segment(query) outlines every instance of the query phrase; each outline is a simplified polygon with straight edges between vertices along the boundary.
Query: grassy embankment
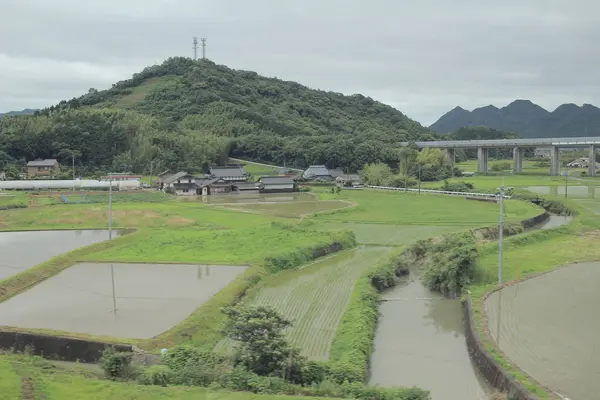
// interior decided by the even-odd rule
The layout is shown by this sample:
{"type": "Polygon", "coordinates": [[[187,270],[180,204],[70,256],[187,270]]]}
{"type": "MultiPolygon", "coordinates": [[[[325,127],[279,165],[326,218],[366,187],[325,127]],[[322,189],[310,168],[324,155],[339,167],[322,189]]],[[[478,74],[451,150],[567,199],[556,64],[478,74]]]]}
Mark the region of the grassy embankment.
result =
{"type": "Polygon", "coordinates": [[[103,379],[91,372],[81,367],[68,368],[56,366],[50,362],[41,359],[37,357],[29,357],[21,355],[5,355],[0,357],[0,400],[22,400],[38,399],[53,400],[76,399],[110,400],[117,399],[140,400],[155,400],[162,399],[183,400],[214,399],[227,400],[272,400],[315,399],[310,397],[301,397],[278,395],[257,395],[246,392],[213,391],[209,389],[200,387],[172,387],[144,386],[132,383],[116,382],[103,379]],[[22,395],[22,377],[15,372],[16,368],[20,371],[24,379],[28,380],[31,390],[27,395],[22,395]]]}

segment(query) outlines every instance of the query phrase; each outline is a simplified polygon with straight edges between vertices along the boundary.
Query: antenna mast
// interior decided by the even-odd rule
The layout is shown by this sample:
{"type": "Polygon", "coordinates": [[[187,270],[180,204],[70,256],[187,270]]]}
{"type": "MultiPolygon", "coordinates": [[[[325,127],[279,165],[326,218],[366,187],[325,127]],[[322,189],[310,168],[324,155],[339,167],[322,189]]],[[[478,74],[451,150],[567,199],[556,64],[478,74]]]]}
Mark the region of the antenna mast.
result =
{"type": "Polygon", "coordinates": [[[198,41],[197,37],[194,37],[193,40],[194,59],[195,60],[197,60],[198,41]]]}
{"type": "Polygon", "coordinates": [[[202,46],[202,58],[203,60],[206,59],[206,38],[201,38],[202,46]]]}

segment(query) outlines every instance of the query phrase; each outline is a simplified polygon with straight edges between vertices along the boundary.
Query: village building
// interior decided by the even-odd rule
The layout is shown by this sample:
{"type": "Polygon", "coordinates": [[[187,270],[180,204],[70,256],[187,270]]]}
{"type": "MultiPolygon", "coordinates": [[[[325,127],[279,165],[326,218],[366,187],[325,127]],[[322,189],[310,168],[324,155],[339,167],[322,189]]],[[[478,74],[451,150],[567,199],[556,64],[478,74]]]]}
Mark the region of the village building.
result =
{"type": "Polygon", "coordinates": [[[309,180],[320,180],[329,181],[333,180],[333,179],[328,169],[323,165],[313,165],[308,168],[303,174],[303,178],[309,180]]]}
{"type": "Polygon", "coordinates": [[[357,174],[345,174],[338,176],[336,179],[336,184],[341,187],[356,187],[360,186],[361,180],[359,175],[357,174]]]}
{"type": "Polygon", "coordinates": [[[31,161],[27,163],[27,175],[32,178],[39,177],[53,177],[59,175],[60,171],[60,165],[56,159],[47,159],[43,160],[39,160],[31,161]]]}
{"type": "Polygon", "coordinates": [[[261,184],[260,193],[274,193],[289,192],[293,192],[297,190],[297,186],[293,179],[289,177],[281,176],[263,176],[257,181],[261,184]]]}
{"type": "Polygon", "coordinates": [[[249,176],[247,172],[243,168],[243,166],[237,165],[233,166],[222,166],[212,167],[209,169],[209,173],[212,177],[217,178],[221,178],[226,181],[231,182],[244,182],[248,180],[249,176]]]}

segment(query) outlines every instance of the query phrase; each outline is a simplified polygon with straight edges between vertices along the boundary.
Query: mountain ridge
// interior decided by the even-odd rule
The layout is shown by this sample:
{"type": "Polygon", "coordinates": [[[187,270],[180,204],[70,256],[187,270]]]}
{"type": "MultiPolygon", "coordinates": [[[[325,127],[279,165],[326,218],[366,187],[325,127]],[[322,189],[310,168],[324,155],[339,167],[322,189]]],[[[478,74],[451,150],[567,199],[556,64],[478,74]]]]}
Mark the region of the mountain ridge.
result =
{"type": "Polygon", "coordinates": [[[4,113],[0,113],[0,118],[11,116],[24,115],[31,115],[38,111],[37,109],[27,109],[29,108],[18,111],[11,111],[4,113]]]}
{"type": "Polygon", "coordinates": [[[434,123],[428,127],[439,134],[449,134],[463,127],[470,127],[483,126],[507,132],[515,132],[524,138],[553,137],[600,136],[600,108],[587,103],[580,106],[573,103],[566,103],[558,106],[553,111],[549,111],[529,100],[523,99],[517,99],[500,108],[490,105],[479,107],[469,111],[459,106],[455,107],[441,117],[434,123]]]}

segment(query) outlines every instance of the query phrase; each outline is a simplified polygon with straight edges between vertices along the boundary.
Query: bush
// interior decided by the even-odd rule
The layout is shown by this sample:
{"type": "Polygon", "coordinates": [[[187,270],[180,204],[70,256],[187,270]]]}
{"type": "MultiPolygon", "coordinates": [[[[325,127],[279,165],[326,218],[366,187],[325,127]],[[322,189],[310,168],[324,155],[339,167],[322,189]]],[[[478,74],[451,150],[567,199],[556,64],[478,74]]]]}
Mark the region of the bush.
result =
{"type": "Polygon", "coordinates": [[[494,163],[491,167],[491,171],[498,172],[508,170],[510,170],[512,167],[511,163],[507,161],[502,162],[494,163]]]}
{"type": "Polygon", "coordinates": [[[311,246],[302,248],[276,255],[265,257],[264,264],[267,270],[272,273],[276,273],[282,271],[295,268],[301,265],[311,261],[316,258],[326,255],[330,252],[352,247],[356,245],[356,241],[355,234],[351,231],[343,231],[339,233],[332,234],[332,238],[329,243],[316,246],[311,246]]]}
{"type": "Polygon", "coordinates": [[[441,190],[457,192],[472,192],[474,189],[474,185],[471,183],[461,181],[459,182],[453,182],[451,183],[446,180],[445,179],[444,184],[441,188],[441,190]]]}
{"type": "Polygon", "coordinates": [[[166,386],[172,382],[173,375],[173,371],[169,367],[165,365],[155,365],[147,368],[141,371],[138,377],[138,382],[143,385],[149,385],[166,386]]]}
{"type": "Polygon", "coordinates": [[[131,364],[133,353],[129,352],[117,352],[112,346],[103,351],[101,359],[101,364],[106,376],[112,379],[122,378],[123,379],[131,377],[133,374],[133,370],[131,364]]]}
{"type": "Polygon", "coordinates": [[[20,204],[15,204],[1,205],[0,207],[0,211],[8,210],[13,209],[27,208],[28,206],[29,205],[22,203],[18,203],[20,204]]]}
{"type": "Polygon", "coordinates": [[[424,281],[430,289],[438,291],[445,295],[457,295],[463,287],[471,283],[474,273],[474,265],[477,254],[477,250],[475,238],[471,232],[466,233],[445,235],[440,243],[435,244],[431,250],[431,257],[429,261],[427,269],[424,274],[424,281]]]}

